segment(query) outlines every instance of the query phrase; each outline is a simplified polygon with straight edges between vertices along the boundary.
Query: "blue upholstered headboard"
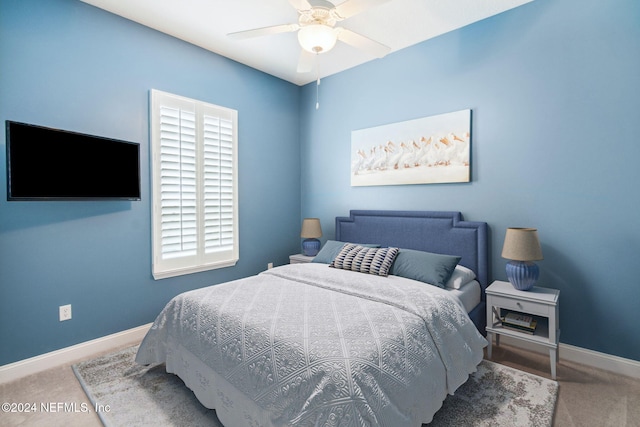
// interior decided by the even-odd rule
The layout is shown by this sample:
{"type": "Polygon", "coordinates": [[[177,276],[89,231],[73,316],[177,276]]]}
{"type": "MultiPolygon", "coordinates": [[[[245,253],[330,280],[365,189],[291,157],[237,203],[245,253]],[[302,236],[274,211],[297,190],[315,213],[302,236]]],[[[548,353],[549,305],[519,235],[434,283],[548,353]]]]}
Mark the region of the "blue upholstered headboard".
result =
{"type": "Polygon", "coordinates": [[[487,287],[489,274],[488,267],[488,243],[487,223],[464,221],[461,212],[433,211],[395,211],[373,210],[352,210],[349,217],[336,217],[335,240],[356,243],[370,243],[451,255],[462,256],[460,264],[474,270],[483,289],[487,287]]]}

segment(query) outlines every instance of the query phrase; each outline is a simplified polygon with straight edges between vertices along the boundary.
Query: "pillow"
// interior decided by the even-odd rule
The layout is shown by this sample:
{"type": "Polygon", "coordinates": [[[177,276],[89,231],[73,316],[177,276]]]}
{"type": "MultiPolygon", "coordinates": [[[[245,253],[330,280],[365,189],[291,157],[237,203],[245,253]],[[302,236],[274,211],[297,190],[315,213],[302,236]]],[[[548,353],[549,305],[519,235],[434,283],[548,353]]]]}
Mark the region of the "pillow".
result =
{"type": "Polygon", "coordinates": [[[369,248],[361,245],[346,243],[329,266],[335,268],[377,275],[386,277],[398,253],[398,248],[369,248]]]}
{"type": "MultiPolygon", "coordinates": [[[[345,242],[341,242],[332,240],[327,240],[327,241],[317,255],[313,259],[311,262],[329,264],[333,261],[345,244],[345,242]]],[[[378,247],[381,245],[367,244],[360,244],[361,246],[370,247],[378,247]]]]}
{"type": "Polygon", "coordinates": [[[456,266],[450,278],[446,284],[446,288],[460,289],[466,284],[476,278],[475,273],[470,269],[461,265],[456,265],[456,266]]]}
{"type": "Polygon", "coordinates": [[[461,257],[433,253],[407,249],[400,249],[397,257],[389,273],[390,274],[420,281],[443,288],[451,276],[461,257]]]}

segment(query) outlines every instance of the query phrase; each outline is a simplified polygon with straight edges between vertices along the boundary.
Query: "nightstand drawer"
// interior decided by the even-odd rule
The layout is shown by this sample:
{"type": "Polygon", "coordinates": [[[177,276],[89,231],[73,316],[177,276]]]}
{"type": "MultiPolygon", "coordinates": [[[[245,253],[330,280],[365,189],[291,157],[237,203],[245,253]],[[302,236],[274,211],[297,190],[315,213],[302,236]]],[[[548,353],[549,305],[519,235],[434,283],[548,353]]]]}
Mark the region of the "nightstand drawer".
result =
{"type": "Polygon", "coordinates": [[[499,307],[536,315],[547,317],[550,315],[550,306],[548,305],[529,301],[515,300],[508,298],[496,296],[490,296],[489,302],[491,305],[499,307]]]}

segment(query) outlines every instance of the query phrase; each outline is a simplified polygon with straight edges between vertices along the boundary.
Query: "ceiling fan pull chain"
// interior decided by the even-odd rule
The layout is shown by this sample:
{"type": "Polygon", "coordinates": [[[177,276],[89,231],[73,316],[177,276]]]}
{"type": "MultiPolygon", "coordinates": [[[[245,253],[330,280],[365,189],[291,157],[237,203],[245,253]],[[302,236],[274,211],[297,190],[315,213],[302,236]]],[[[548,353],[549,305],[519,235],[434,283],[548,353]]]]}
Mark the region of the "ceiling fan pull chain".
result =
{"type": "Polygon", "coordinates": [[[317,76],[316,85],[316,100],[317,98],[316,106],[316,110],[320,109],[319,108],[319,89],[320,81],[319,64],[318,53],[316,53],[316,72],[317,76]]]}

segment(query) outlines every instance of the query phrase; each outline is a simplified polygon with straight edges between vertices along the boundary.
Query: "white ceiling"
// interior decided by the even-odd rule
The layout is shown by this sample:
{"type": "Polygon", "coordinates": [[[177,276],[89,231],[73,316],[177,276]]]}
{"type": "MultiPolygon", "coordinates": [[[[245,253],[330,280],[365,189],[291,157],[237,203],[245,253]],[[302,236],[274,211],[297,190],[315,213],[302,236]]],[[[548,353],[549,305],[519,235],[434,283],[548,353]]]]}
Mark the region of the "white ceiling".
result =
{"type": "MultiPolygon", "coordinates": [[[[228,37],[228,33],[281,24],[297,23],[298,13],[287,0],[83,0],[82,1],[175,37],[298,85],[303,85],[316,80],[317,72],[297,73],[297,67],[300,51],[295,33],[284,33],[243,40],[233,40],[228,37]]],[[[392,0],[338,23],[338,25],[356,32],[390,47],[393,52],[527,3],[534,0],[392,0]]],[[[325,77],[356,66],[376,58],[338,41],[335,48],[318,56],[319,77],[325,77]]],[[[332,0],[334,4],[341,4],[344,0],[332,0]]]]}

